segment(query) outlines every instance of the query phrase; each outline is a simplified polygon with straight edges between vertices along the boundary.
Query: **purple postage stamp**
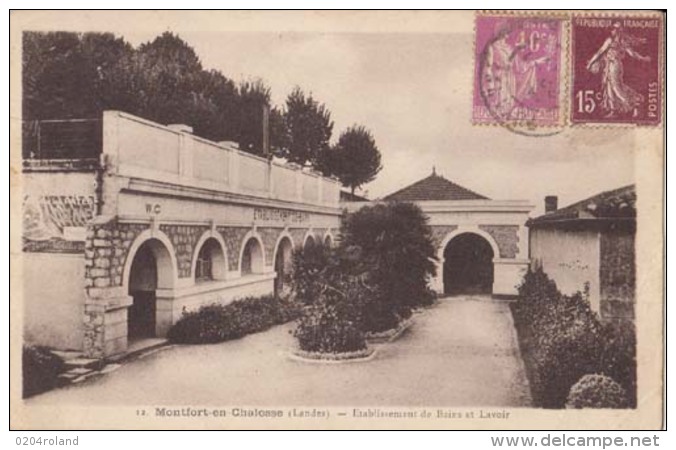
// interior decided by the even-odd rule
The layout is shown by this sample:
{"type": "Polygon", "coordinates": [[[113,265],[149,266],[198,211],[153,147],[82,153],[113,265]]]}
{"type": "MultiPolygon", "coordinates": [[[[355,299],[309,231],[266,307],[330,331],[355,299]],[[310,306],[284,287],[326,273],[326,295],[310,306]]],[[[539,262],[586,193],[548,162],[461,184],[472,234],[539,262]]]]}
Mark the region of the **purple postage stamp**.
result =
{"type": "Polygon", "coordinates": [[[561,50],[563,19],[533,16],[506,16],[481,14],[476,17],[474,93],[473,98],[473,123],[478,124],[523,125],[531,127],[560,125],[562,117],[560,92],[561,76],[561,50]]]}
{"type": "Polygon", "coordinates": [[[571,29],[572,57],[571,123],[657,125],[661,122],[662,102],[662,85],[660,61],[660,41],[662,34],[662,21],[660,16],[619,15],[615,16],[573,16],[571,29]]]}

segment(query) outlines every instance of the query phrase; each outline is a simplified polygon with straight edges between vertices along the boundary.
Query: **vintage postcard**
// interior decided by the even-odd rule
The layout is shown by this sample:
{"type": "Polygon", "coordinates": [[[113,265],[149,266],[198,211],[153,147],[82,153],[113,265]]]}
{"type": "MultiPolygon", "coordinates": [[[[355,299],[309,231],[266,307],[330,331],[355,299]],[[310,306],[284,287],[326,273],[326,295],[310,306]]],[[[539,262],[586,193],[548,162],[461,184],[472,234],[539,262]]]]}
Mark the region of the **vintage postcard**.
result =
{"type": "Polygon", "coordinates": [[[663,429],[664,197],[664,14],[651,11],[15,11],[11,12],[11,428],[19,430],[72,429],[566,429],[663,429]]]}

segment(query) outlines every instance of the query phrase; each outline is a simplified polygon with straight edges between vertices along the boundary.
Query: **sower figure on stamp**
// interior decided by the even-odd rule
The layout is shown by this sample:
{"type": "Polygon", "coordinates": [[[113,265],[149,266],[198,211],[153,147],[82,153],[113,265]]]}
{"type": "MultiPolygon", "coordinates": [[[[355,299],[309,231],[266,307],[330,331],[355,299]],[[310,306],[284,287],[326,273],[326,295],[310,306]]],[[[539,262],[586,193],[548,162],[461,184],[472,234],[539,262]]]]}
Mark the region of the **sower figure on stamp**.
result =
{"type": "Polygon", "coordinates": [[[651,58],[640,54],[633,47],[645,43],[645,39],[629,35],[625,33],[620,23],[616,22],[613,26],[610,37],[608,37],[599,49],[589,61],[586,67],[591,73],[598,73],[602,69],[602,100],[601,107],[608,112],[606,117],[612,117],[618,114],[632,113],[635,118],[638,114],[638,107],[644,100],[643,96],[624,82],[624,72],[623,61],[625,54],[637,60],[644,62],[650,62],[651,58]]]}

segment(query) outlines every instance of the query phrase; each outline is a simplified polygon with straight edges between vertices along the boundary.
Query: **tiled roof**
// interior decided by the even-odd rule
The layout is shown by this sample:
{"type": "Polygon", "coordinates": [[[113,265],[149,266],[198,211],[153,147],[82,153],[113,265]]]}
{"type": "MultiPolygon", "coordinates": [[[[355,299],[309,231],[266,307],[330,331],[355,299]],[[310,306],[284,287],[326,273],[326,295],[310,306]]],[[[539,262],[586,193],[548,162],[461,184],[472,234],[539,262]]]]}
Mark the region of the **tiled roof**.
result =
{"type": "Polygon", "coordinates": [[[437,174],[433,170],[433,174],[397,191],[384,197],[384,200],[393,201],[423,201],[430,200],[434,201],[455,200],[478,200],[487,199],[487,197],[483,196],[452,182],[437,174]]]}
{"type": "Polygon", "coordinates": [[[527,225],[549,224],[555,222],[561,222],[570,220],[587,219],[631,219],[636,217],[636,196],[635,185],[630,185],[613,190],[603,192],[568,206],[543,215],[528,221],[527,225]]]}
{"type": "Polygon", "coordinates": [[[340,201],[347,202],[365,202],[369,201],[369,199],[365,197],[345,191],[341,190],[340,193],[340,201]]]}

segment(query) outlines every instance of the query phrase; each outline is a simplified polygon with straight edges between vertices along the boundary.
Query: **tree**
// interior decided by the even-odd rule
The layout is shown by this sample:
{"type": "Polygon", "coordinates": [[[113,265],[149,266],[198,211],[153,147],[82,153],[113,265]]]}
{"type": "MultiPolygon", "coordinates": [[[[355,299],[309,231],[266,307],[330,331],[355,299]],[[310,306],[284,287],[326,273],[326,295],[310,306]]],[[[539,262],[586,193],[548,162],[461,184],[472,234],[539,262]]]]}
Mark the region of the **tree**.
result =
{"type": "Polygon", "coordinates": [[[284,115],[286,134],[284,144],[279,154],[289,161],[302,165],[311,164],[316,166],[322,153],[329,147],[329,143],[332,133],[333,125],[330,112],[325,105],[318,102],[310,95],[306,96],[300,88],[296,87],[288,96],[286,102],[286,110],[284,115]]]}
{"type": "Polygon", "coordinates": [[[362,126],[354,125],[342,133],[336,145],[323,153],[319,168],[326,176],[337,176],[343,185],[350,188],[353,195],[356,188],[373,180],[382,168],[381,163],[381,155],[370,132],[362,126]]]}
{"type": "Polygon", "coordinates": [[[253,81],[246,81],[241,83],[238,88],[238,108],[239,112],[238,119],[237,139],[240,149],[247,152],[261,156],[263,155],[263,109],[270,106],[271,89],[261,80],[260,79],[253,81]]]}
{"type": "Polygon", "coordinates": [[[32,32],[24,32],[23,37],[23,57],[22,61],[23,93],[23,120],[65,119],[72,118],[93,118],[98,116],[103,109],[109,108],[109,100],[115,96],[109,94],[105,81],[108,73],[114,71],[119,63],[133,52],[132,47],[121,38],[116,38],[112,33],[32,32]]]}
{"type": "Polygon", "coordinates": [[[341,230],[340,246],[344,248],[355,247],[361,249],[362,262],[369,272],[369,282],[374,285],[376,294],[370,299],[365,315],[367,331],[381,331],[394,326],[401,317],[408,317],[412,308],[430,303],[433,297],[427,286],[428,277],[435,274],[435,247],[432,240],[432,233],[425,215],[419,207],[410,203],[389,203],[364,207],[344,218],[341,230]]]}
{"type": "Polygon", "coordinates": [[[138,50],[139,63],[142,70],[138,94],[142,100],[141,109],[135,113],[145,118],[164,124],[183,123],[194,127],[197,123],[194,116],[195,108],[196,90],[202,70],[201,62],[193,49],[185,42],[177,36],[169,32],[165,32],[151,42],[142,44],[138,50]]]}

